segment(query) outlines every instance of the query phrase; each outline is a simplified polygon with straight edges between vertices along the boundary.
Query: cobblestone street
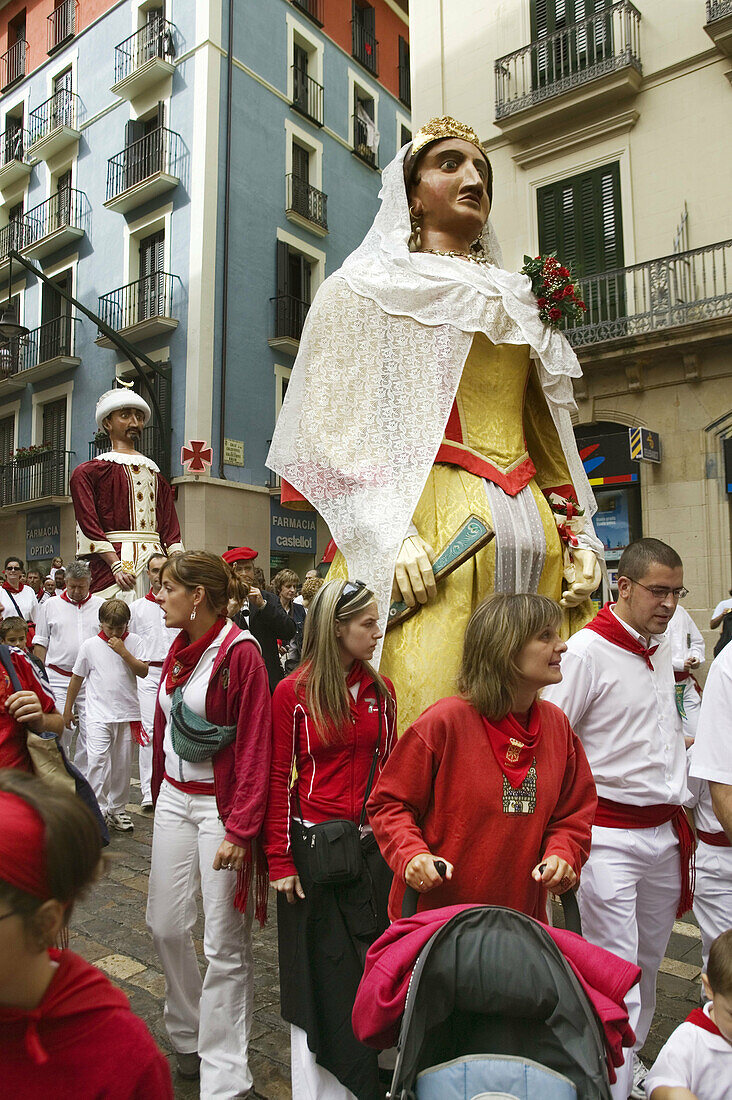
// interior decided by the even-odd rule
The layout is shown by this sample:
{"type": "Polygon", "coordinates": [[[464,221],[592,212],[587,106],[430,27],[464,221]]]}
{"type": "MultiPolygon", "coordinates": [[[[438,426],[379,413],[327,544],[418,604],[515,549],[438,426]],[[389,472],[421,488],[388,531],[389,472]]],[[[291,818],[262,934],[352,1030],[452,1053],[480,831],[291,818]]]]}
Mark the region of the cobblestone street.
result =
{"type": "MultiPolygon", "coordinates": [[[[101,968],[129,997],[133,1010],[145,1020],[157,1041],[173,1062],[163,1022],[164,980],[144,918],[153,818],[139,808],[139,786],[134,786],[132,805],[128,807],[136,826],[133,835],[113,833],[107,875],[76,910],[72,922],[70,948],[101,968]]],[[[291,1096],[289,1080],[289,1032],[279,1015],[276,931],[273,903],[270,904],[270,920],[264,932],[255,923],[254,946],[255,970],[255,1016],[251,1039],[251,1065],[257,1092],[268,1100],[284,1100],[291,1096]]],[[[701,949],[698,930],[691,918],[676,924],[660,976],[656,1017],[643,1054],[645,1062],[651,1062],[670,1033],[698,1002],[701,949]]],[[[182,1082],[173,1072],[176,1098],[191,1100],[199,1096],[197,1082],[182,1082]]],[[[196,942],[203,966],[201,937],[202,921],[198,921],[196,942]]]]}

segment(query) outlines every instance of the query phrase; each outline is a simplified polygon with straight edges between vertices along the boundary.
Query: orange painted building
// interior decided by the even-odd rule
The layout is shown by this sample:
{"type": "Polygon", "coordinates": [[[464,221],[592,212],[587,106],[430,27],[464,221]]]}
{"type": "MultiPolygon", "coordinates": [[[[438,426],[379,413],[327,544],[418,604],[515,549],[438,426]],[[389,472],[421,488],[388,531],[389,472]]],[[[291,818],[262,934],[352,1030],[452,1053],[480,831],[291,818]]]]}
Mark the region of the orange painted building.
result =
{"type": "MultiPolygon", "coordinates": [[[[367,70],[392,94],[399,99],[399,38],[409,41],[409,23],[403,19],[383,0],[375,0],[372,4],[363,5],[373,10],[374,33],[377,53],[376,73],[367,65],[367,70]]],[[[323,31],[348,54],[355,55],[354,45],[361,46],[367,51],[369,46],[373,47],[368,32],[359,38],[357,31],[354,39],[352,0],[323,0],[323,31]]],[[[374,55],[367,52],[366,56],[369,62],[374,55]]]]}
{"type": "Polygon", "coordinates": [[[53,0],[41,0],[35,3],[30,0],[10,0],[0,11],[0,55],[6,58],[6,68],[0,71],[0,91],[21,77],[27,75],[44,63],[55,48],[73,34],[78,33],[114,5],[110,0],[62,0],[61,4],[53,0]],[[8,51],[13,50],[21,37],[26,43],[25,49],[17,48],[12,56],[7,57],[8,51]]]}

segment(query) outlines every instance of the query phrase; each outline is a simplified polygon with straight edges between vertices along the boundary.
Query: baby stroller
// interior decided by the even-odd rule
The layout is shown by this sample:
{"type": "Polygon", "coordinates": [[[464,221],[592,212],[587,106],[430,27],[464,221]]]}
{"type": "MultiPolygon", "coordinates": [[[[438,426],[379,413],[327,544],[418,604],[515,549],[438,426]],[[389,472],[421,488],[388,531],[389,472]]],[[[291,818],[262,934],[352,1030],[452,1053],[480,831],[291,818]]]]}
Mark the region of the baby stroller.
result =
{"type": "MultiPolygon", "coordinates": [[[[528,916],[505,908],[484,906],[467,909],[448,920],[430,939],[413,968],[400,1030],[397,1058],[388,1097],[392,1100],[586,1100],[610,1100],[602,1028],[592,1006],[568,962],[545,930],[528,916]]],[[[562,896],[566,928],[581,933],[577,900],[571,892],[562,896]]],[[[403,917],[415,913],[417,894],[406,891],[403,917]]]]}

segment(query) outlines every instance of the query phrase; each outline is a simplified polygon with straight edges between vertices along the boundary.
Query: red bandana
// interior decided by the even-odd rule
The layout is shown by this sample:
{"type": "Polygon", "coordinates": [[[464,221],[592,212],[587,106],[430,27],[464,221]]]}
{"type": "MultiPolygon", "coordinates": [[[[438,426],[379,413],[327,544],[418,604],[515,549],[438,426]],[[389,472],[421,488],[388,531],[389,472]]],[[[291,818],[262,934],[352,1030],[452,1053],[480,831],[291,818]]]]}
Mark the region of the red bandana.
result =
{"type": "Polygon", "coordinates": [[[13,588],[8,582],[6,578],[2,585],[3,589],[15,595],[21,594],[20,593],[22,586],[18,588],[13,588]]]}
{"type": "Polygon", "coordinates": [[[155,596],[151,591],[147,591],[149,592],[145,594],[144,598],[159,607],[160,606],[155,596]]]}
{"type": "MultiPolygon", "coordinates": [[[[106,642],[110,640],[103,630],[100,630],[97,636],[102,640],[106,642]]],[[[129,631],[125,631],[125,632],[122,636],[121,640],[124,641],[129,635],[129,631]]]]}
{"type": "Polygon", "coordinates": [[[45,850],[45,824],[37,811],[18,795],[8,792],[0,792],[0,880],[19,890],[45,901],[49,896],[45,850]]]}
{"type": "Polygon", "coordinates": [[[91,592],[83,600],[79,601],[72,601],[68,595],[65,589],[61,594],[60,598],[71,605],[80,608],[86,604],[91,598],[91,592]]]}
{"type": "Polygon", "coordinates": [[[214,640],[223,627],[226,621],[224,617],[219,617],[208,631],[194,643],[190,642],[186,631],[181,630],[171,646],[170,655],[172,659],[166,678],[165,686],[167,694],[172,694],[175,688],[184,684],[191,674],[207,648],[214,640]]]}
{"type": "Polygon", "coordinates": [[[721,1031],[713,1021],[702,1008],[696,1008],[689,1013],[684,1022],[689,1022],[719,1037],[723,1037],[721,1031]]]}
{"type": "Polygon", "coordinates": [[[500,720],[494,720],[481,716],[492,749],[501,770],[513,789],[518,789],[524,781],[533,761],[535,750],[541,737],[541,727],[538,707],[533,705],[529,712],[529,727],[525,730],[511,712],[500,720]]]}
{"type": "Polygon", "coordinates": [[[658,644],[647,647],[630,634],[610,609],[611,604],[607,603],[590,623],[586,624],[585,629],[592,630],[604,638],[617,646],[641,657],[651,671],[655,670],[650,658],[658,648],[658,644]]]}

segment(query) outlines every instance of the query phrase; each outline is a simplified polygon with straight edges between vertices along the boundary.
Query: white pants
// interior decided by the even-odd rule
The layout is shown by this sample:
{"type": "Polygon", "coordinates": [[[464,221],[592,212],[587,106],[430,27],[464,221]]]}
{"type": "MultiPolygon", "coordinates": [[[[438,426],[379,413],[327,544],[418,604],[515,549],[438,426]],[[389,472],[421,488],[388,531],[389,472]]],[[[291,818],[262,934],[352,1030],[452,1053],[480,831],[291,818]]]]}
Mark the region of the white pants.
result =
{"type": "Polygon", "coordinates": [[[149,738],[149,744],[139,747],[139,773],[141,788],[141,799],[143,803],[152,801],[151,790],[152,768],[152,747],[154,716],[158,689],[162,668],[150,664],[148,674],[145,678],[137,678],[137,689],[140,708],[142,725],[149,738]]]}
{"type": "Polygon", "coordinates": [[[329,1071],[316,1062],[315,1054],[308,1047],[307,1032],[291,1024],[291,1068],[292,1100],[356,1100],[355,1096],[329,1071]]]}
{"type": "MultiPolygon", "coordinates": [[[[680,864],[678,840],[671,824],[667,823],[658,827],[643,829],[618,829],[593,826],[590,858],[583,869],[578,897],[584,937],[590,942],[611,951],[642,968],[641,983],[633,987],[626,996],[630,1024],[636,1035],[635,1051],[640,1050],[647,1037],[655,1010],[657,974],[672,930],[680,895],[680,864]]],[[[612,1088],[613,1100],[627,1100],[632,1087],[633,1060],[631,1051],[626,1050],[625,1064],[617,1069],[617,1082],[612,1088]]]]}
{"type": "Polygon", "coordinates": [[[87,749],[88,761],[86,777],[93,789],[102,814],[117,813],[124,810],[129,800],[130,790],[132,737],[129,722],[105,722],[94,719],[87,714],[87,749]]]}
{"type": "MultiPolygon", "coordinates": [[[[75,702],[75,710],[79,718],[78,731],[75,748],[72,755],[72,747],[73,729],[65,727],[60,740],[68,759],[72,761],[85,776],[88,768],[88,761],[86,745],[86,716],[84,688],[83,684],[75,702]]],[[[47,668],[47,672],[49,683],[56,701],[58,711],[63,714],[65,707],[67,694],[70,678],[47,668]]]]}
{"type": "Polygon", "coordinates": [[[732,927],[732,848],[716,847],[699,841],[696,852],[696,883],[693,910],[701,931],[703,962],[703,973],[706,969],[711,944],[718,935],[732,927]]]}
{"type": "Polygon", "coordinates": [[[248,1065],[248,1045],[253,1006],[253,960],[251,944],[252,909],[244,916],[233,907],[237,874],[228,870],[213,871],[213,859],[225,835],[213,795],[188,795],[163,782],[156,807],[147,911],[147,920],[166,978],[165,1024],[173,1047],[179,1054],[197,1051],[201,1059],[200,1100],[229,1100],[252,1089],[253,1081],[248,1065]],[[203,948],[208,967],[202,982],[191,932],[197,917],[196,893],[201,889],[205,924],[203,948]]]}

